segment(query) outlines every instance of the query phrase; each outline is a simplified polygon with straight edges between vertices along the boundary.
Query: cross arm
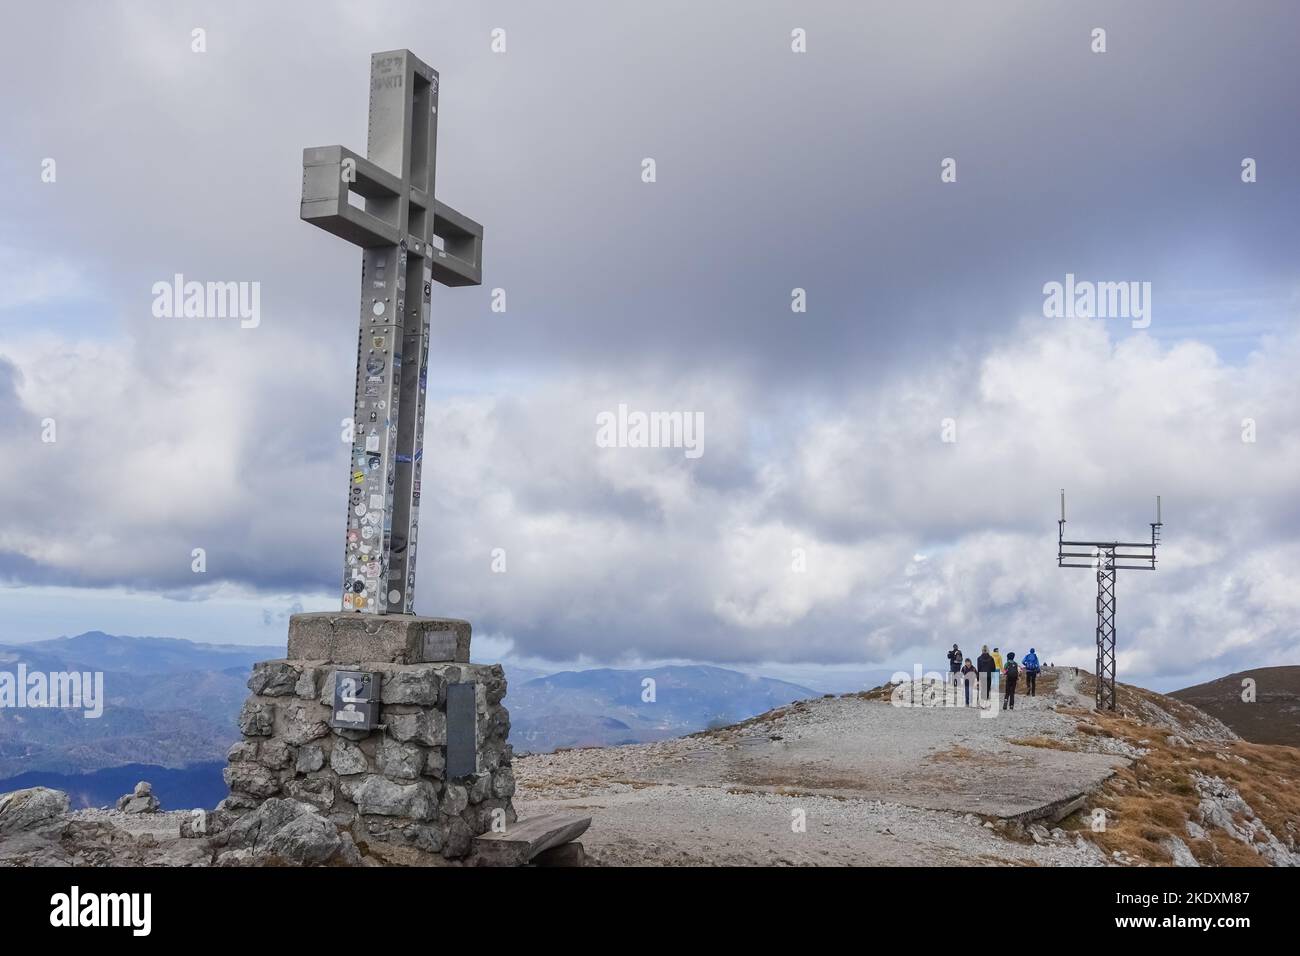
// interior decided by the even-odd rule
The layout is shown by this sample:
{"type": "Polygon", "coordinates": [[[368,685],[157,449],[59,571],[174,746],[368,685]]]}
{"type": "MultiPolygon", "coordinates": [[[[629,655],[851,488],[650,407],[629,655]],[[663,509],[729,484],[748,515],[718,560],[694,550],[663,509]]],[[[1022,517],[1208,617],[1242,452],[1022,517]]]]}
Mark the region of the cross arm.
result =
{"type": "Polygon", "coordinates": [[[435,200],[433,234],[443,240],[443,249],[430,248],[430,258],[434,278],[442,284],[450,286],[477,285],[481,283],[483,226],[440,201],[435,200]]]}
{"type": "Polygon", "coordinates": [[[402,238],[398,225],[351,204],[348,199],[349,192],[354,192],[379,205],[395,205],[381,202],[399,197],[402,189],[401,180],[371,161],[340,145],[306,148],[303,153],[303,183],[300,215],[302,219],[363,247],[394,245],[402,238]]]}
{"type": "MultiPolygon", "coordinates": [[[[393,245],[406,238],[393,218],[399,216],[402,180],[372,161],[338,145],[307,148],[303,154],[303,185],[299,217],[363,248],[393,245]],[[367,199],[367,208],[362,210],[348,201],[350,191],[367,199]],[[383,215],[376,216],[371,209],[383,210],[383,215]]],[[[408,252],[429,255],[434,280],[451,287],[481,284],[483,226],[442,202],[434,200],[432,234],[442,240],[442,249],[432,244],[423,249],[424,237],[414,236],[408,252]]],[[[413,207],[428,209],[428,195],[422,190],[411,186],[408,199],[413,207]]]]}

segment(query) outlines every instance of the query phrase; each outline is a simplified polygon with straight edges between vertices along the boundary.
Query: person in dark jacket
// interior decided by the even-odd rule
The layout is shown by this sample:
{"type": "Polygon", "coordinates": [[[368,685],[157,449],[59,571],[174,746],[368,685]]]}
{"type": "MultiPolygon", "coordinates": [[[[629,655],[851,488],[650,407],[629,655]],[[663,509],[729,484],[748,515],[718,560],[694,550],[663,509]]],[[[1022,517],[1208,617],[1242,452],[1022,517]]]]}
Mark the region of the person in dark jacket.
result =
{"type": "Polygon", "coordinates": [[[1036,681],[1040,668],[1040,664],[1034,648],[1031,647],[1030,652],[1024,657],[1022,662],[1026,680],[1028,696],[1036,696],[1036,681]]]}
{"type": "Polygon", "coordinates": [[[955,688],[959,680],[959,674],[962,668],[963,656],[957,644],[955,642],[952,649],[947,655],[950,671],[950,681],[955,688]]]}
{"type": "Polygon", "coordinates": [[[977,672],[984,675],[984,691],[982,702],[988,703],[991,693],[991,682],[992,674],[996,670],[993,658],[990,653],[987,645],[983,645],[982,651],[977,660],[977,672]]]}
{"type": "Polygon", "coordinates": [[[964,685],[965,691],[965,706],[969,707],[971,702],[971,687],[973,683],[976,688],[977,703],[979,694],[978,687],[978,673],[975,666],[969,658],[966,658],[960,672],[960,677],[964,685]]]}
{"type": "Polygon", "coordinates": [[[1014,652],[1007,652],[1003,671],[1004,687],[1003,705],[1005,709],[1015,709],[1015,692],[1019,674],[1019,666],[1016,662],[1014,652]]]}

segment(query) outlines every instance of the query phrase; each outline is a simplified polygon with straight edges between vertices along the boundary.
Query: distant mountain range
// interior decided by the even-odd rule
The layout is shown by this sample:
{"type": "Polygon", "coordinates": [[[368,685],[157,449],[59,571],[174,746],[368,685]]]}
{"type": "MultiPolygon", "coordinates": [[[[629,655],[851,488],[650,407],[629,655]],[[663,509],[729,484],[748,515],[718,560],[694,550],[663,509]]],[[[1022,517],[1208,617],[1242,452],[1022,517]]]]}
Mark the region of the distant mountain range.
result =
{"type": "Polygon", "coordinates": [[[284,656],[285,645],[224,645],[201,643],[175,638],[114,636],[96,630],[75,636],[15,645],[0,645],[0,651],[15,651],[25,655],[38,655],[60,661],[72,662],[97,670],[138,674],[182,674],[186,672],[249,668],[253,662],[284,656]]]}
{"type": "Polygon", "coordinates": [[[1276,744],[1300,747],[1300,665],[1261,668],[1235,673],[1219,679],[1174,692],[1170,695],[1195,706],[1218,718],[1244,739],[1255,743],[1276,744]],[[1248,680],[1253,681],[1254,701],[1243,700],[1244,684],[1248,680]]]}
{"type": "Polygon", "coordinates": [[[90,632],[78,636],[18,645],[0,645],[0,670],[15,673],[20,662],[31,672],[103,672],[105,701],[102,717],[88,720],[80,710],[0,707],[0,779],[31,771],[76,774],[132,763],[177,768],[196,762],[222,760],[237,736],[235,718],[247,694],[246,681],[253,662],[284,654],[283,647],[200,644],[176,639],[129,637],[90,632]]]}
{"type": "MultiPolygon", "coordinates": [[[[0,670],[15,673],[22,663],[30,672],[104,672],[104,715],[89,720],[78,710],[0,707],[0,792],[40,784],[66,789],[79,805],[108,805],[140,779],[150,779],[164,806],[211,806],[225,793],[220,774],[228,748],[238,737],[235,719],[247,695],[246,681],[254,662],[283,656],[285,647],[201,644],[172,638],[116,636],[96,631],[70,637],[23,644],[0,644],[0,670]]],[[[506,667],[511,683],[505,703],[511,712],[511,740],[518,752],[659,740],[741,720],[795,700],[818,695],[803,686],[710,666],[692,665],[628,670],[600,669],[535,676],[538,672],[506,667]]]]}
{"type": "Polygon", "coordinates": [[[711,666],[689,665],[629,670],[599,669],[563,672],[531,680],[510,688],[505,702],[511,712],[511,741],[517,751],[544,752],[561,747],[602,746],[659,740],[736,722],[794,701],[819,695],[806,687],[711,666]]]}

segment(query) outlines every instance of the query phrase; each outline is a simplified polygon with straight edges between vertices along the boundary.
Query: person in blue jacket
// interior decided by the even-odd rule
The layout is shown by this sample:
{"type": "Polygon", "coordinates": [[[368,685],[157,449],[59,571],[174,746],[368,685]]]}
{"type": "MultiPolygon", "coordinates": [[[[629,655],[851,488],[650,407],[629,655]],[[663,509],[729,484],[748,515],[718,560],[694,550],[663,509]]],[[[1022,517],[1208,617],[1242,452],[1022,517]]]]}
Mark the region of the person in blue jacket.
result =
{"type": "Polygon", "coordinates": [[[1040,665],[1034,648],[1031,647],[1029,653],[1023,658],[1021,663],[1026,677],[1027,685],[1026,689],[1029,696],[1035,696],[1036,678],[1040,669],[1040,665]]]}

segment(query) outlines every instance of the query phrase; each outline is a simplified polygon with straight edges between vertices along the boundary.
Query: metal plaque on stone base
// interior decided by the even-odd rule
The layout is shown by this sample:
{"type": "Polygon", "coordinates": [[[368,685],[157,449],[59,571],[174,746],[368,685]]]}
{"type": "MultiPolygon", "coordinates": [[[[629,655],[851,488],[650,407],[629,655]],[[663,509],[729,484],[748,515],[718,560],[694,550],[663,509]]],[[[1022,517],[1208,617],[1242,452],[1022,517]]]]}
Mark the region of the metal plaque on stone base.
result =
{"type": "Polygon", "coordinates": [[[446,770],[448,778],[453,779],[474,775],[478,772],[477,723],[477,697],[475,685],[471,683],[448,684],[446,697],[447,739],[446,770]]]}
{"type": "Polygon", "coordinates": [[[378,725],[380,675],[371,672],[339,671],[335,676],[333,704],[329,720],[331,726],[338,729],[371,730],[378,725]]]}

